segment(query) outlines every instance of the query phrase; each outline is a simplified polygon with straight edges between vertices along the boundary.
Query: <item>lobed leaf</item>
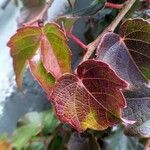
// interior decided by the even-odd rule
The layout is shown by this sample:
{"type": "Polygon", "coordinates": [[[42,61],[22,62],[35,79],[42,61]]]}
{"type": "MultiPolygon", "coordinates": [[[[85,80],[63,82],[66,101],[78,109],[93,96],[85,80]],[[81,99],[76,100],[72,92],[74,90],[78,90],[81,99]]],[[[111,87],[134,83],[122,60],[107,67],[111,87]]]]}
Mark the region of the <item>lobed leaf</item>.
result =
{"type": "MultiPolygon", "coordinates": [[[[72,71],[71,70],[71,53],[69,48],[67,45],[65,36],[57,25],[52,23],[48,23],[43,27],[27,27],[19,29],[16,34],[12,37],[8,43],[8,45],[11,49],[11,55],[13,59],[13,64],[16,77],[16,81],[19,88],[21,88],[22,83],[22,79],[24,68],[26,67],[27,61],[32,59],[35,54],[37,50],[40,50],[40,55],[43,65],[46,70],[39,71],[34,67],[38,67],[38,69],[42,68],[42,67],[32,62],[30,62],[31,67],[34,72],[35,77],[37,77],[37,80],[41,80],[38,82],[44,82],[46,78],[42,78],[48,76],[45,74],[50,74],[51,80],[52,80],[59,78],[63,73],[72,71]],[[41,74],[42,72],[46,75],[41,74]]],[[[43,83],[41,84],[45,86],[48,83],[43,83]]],[[[45,87],[43,88],[47,88],[49,87],[45,87]]]]}
{"type": "Polygon", "coordinates": [[[125,100],[120,90],[128,86],[127,84],[117,76],[113,70],[106,64],[102,62],[93,60],[89,60],[79,65],[77,71],[78,77],[72,74],[65,74],[58,80],[51,96],[57,115],[62,122],[69,124],[80,132],[84,131],[88,128],[98,130],[102,130],[121,122],[122,109],[126,106],[125,100]]]}

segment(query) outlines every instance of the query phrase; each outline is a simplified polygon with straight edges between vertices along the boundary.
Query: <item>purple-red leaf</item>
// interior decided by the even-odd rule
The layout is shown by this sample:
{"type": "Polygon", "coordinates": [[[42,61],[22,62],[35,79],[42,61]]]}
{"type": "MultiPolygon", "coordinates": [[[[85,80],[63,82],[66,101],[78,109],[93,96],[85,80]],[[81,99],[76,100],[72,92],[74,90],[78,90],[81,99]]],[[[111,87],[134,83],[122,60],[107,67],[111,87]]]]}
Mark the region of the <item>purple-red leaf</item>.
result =
{"type": "Polygon", "coordinates": [[[97,130],[102,130],[121,122],[122,109],[126,106],[125,100],[122,94],[121,89],[127,88],[127,83],[120,79],[110,67],[106,64],[102,62],[93,60],[89,60],[79,65],[77,71],[78,77],[72,74],[65,74],[58,80],[51,96],[57,115],[62,122],[69,124],[80,132],[84,131],[89,128],[97,130]]]}
{"type": "Polygon", "coordinates": [[[132,85],[137,86],[142,85],[146,83],[147,83],[150,78],[150,23],[147,22],[142,19],[135,19],[133,20],[128,20],[124,22],[121,26],[120,31],[120,36],[114,33],[109,33],[104,36],[101,41],[97,49],[97,59],[105,62],[111,65],[112,67],[120,77],[129,82],[132,87],[132,85]]]}
{"type": "Polygon", "coordinates": [[[124,42],[120,37],[120,36],[114,33],[110,32],[111,33],[107,33],[102,39],[102,41],[100,44],[97,49],[97,59],[100,60],[101,60],[109,64],[121,78],[129,82],[131,87],[133,85],[136,86],[140,85],[146,82],[146,80],[141,73],[136,65],[128,52],[128,48],[126,46],[124,42]]]}

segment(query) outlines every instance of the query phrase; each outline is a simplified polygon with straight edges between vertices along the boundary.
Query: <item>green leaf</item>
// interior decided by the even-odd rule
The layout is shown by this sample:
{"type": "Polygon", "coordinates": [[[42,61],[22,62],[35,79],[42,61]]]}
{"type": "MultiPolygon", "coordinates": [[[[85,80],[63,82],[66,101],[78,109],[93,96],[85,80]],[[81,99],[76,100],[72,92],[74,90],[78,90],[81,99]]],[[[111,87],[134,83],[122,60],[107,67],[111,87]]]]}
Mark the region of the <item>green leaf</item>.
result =
{"type": "Polygon", "coordinates": [[[20,119],[18,123],[22,125],[26,125],[33,124],[36,126],[41,126],[42,130],[45,130],[47,132],[51,132],[56,128],[59,123],[59,122],[56,118],[52,110],[47,110],[49,111],[45,111],[38,113],[40,112],[32,112],[27,114],[22,118],[20,119]]]}
{"type": "Polygon", "coordinates": [[[45,92],[46,91],[48,93],[50,92],[52,87],[55,83],[55,79],[51,74],[47,72],[43,65],[44,64],[40,61],[37,62],[33,60],[30,60],[29,62],[29,66],[31,70],[32,74],[41,86],[45,92]]]}
{"type": "Polygon", "coordinates": [[[62,25],[63,22],[63,24],[66,32],[67,31],[71,31],[74,25],[79,18],[78,17],[64,16],[63,17],[59,17],[57,20],[57,23],[61,25],[62,25]]]}
{"type": "Polygon", "coordinates": [[[12,139],[12,143],[13,147],[14,147],[18,150],[20,150],[31,138],[35,136],[39,133],[40,133],[41,129],[41,126],[40,125],[30,124],[28,125],[26,125],[19,128],[14,132],[12,139]]]}
{"type": "Polygon", "coordinates": [[[49,110],[50,111],[45,111],[40,113],[36,112],[32,112],[27,114],[22,118],[20,119],[18,123],[21,126],[19,127],[18,127],[14,133],[12,138],[12,142],[13,146],[19,150],[26,145],[29,141],[31,139],[41,132],[50,133],[56,128],[59,123],[55,117],[53,112],[49,110]]]}
{"type": "Polygon", "coordinates": [[[16,77],[16,82],[18,87],[21,88],[22,82],[22,80],[23,72],[27,62],[27,60],[32,58],[39,46],[40,42],[41,33],[41,29],[37,27],[24,27],[26,28],[22,28],[16,31],[18,32],[13,36],[12,36],[7,45],[11,48],[10,52],[12,57],[13,57],[13,64],[16,77]]]}
{"type": "Polygon", "coordinates": [[[8,45],[11,49],[11,55],[13,59],[13,64],[16,77],[16,81],[19,88],[21,88],[22,84],[22,79],[24,68],[26,67],[27,61],[28,60],[32,60],[32,59],[38,49],[38,54],[40,54],[40,58],[44,67],[47,70],[42,69],[42,71],[37,70],[42,68],[41,64],[36,66],[34,62],[34,73],[33,73],[37,79],[37,80],[41,80],[38,82],[43,84],[40,85],[48,86],[50,87],[45,87],[49,89],[50,89],[54,82],[54,78],[58,79],[63,73],[72,71],[71,70],[71,53],[69,48],[67,45],[67,40],[65,36],[58,26],[57,25],[52,23],[48,23],[43,27],[26,27],[19,29],[15,35],[11,37],[8,43],[8,45]],[[46,83],[47,79],[49,82],[49,84],[46,83]],[[47,75],[49,72],[49,76],[47,75]],[[48,79],[45,78],[48,77],[48,79]],[[51,81],[52,85],[50,83],[51,81]],[[41,82],[43,81],[44,83],[41,82]]]}

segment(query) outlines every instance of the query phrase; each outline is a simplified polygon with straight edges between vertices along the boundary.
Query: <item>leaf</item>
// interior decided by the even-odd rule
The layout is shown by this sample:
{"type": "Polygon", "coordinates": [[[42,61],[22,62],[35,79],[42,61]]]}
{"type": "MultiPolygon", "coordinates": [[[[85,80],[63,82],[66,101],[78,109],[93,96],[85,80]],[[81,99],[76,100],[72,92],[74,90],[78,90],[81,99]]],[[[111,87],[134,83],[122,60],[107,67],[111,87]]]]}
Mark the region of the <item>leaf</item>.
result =
{"type": "Polygon", "coordinates": [[[54,77],[59,78],[63,73],[70,72],[71,70],[71,53],[69,47],[67,46],[66,39],[63,33],[56,24],[48,24],[50,23],[46,24],[43,30],[46,37],[45,39],[44,36],[41,42],[41,57],[43,64],[47,71],[51,73],[54,77]]]}
{"type": "Polygon", "coordinates": [[[38,48],[40,43],[39,43],[41,36],[41,29],[37,27],[25,27],[20,29],[18,29],[16,34],[12,36],[7,45],[11,48],[11,52],[10,50],[11,55],[13,58],[13,64],[16,77],[16,82],[18,87],[21,88],[22,82],[22,80],[23,72],[27,62],[27,60],[32,58],[38,48]]]}
{"type": "Polygon", "coordinates": [[[40,134],[41,128],[42,127],[34,124],[28,124],[30,125],[23,126],[17,129],[14,133],[12,139],[12,143],[13,147],[14,147],[19,150],[25,146],[25,145],[32,137],[37,135],[39,132],[40,134]]]}
{"type": "Polygon", "coordinates": [[[96,14],[97,12],[104,8],[104,7],[106,0],[93,0],[91,3],[91,4],[84,8],[83,6],[83,8],[79,10],[75,10],[72,12],[73,16],[87,16],[96,14]]]}
{"type": "Polygon", "coordinates": [[[51,132],[57,127],[58,123],[58,122],[55,117],[53,112],[51,111],[45,111],[40,113],[36,112],[32,112],[27,114],[22,118],[20,119],[18,123],[22,126],[18,128],[17,128],[13,135],[12,139],[12,143],[14,147],[20,150],[23,147],[28,143],[31,138],[36,136],[38,134],[43,131],[47,133],[49,133],[51,132]]]}
{"type": "MultiPolygon", "coordinates": [[[[48,73],[56,79],[60,77],[63,73],[72,71],[71,70],[71,53],[69,47],[67,46],[66,39],[63,33],[57,25],[52,23],[48,23],[43,27],[26,27],[19,29],[15,35],[11,37],[10,42],[9,40],[8,45],[11,49],[11,55],[13,59],[14,70],[16,75],[16,81],[19,88],[21,88],[23,71],[26,65],[27,61],[27,60],[31,60],[35,54],[37,50],[40,50],[41,55],[40,55],[43,65],[48,73]]],[[[36,79],[42,78],[41,74],[36,74],[38,73],[40,72],[36,71],[36,73],[32,73],[37,75],[35,76],[39,78],[36,79]]],[[[34,67],[36,67],[35,65],[34,63],[34,67]]],[[[45,84],[47,83],[43,83],[41,84],[45,84]]],[[[41,79],[44,80],[45,82],[45,79],[41,79]]]]}
{"type": "Polygon", "coordinates": [[[29,61],[29,66],[31,70],[32,74],[34,77],[36,79],[43,89],[45,91],[48,93],[50,93],[52,87],[55,83],[55,79],[51,74],[47,72],[43,65],[41,61],[38,61],[36,64],[36,61],[32,60],[29,61]]]}
{"type": "Polygon", "coordinates": [[[72,31],[72,29],[74,25],[79,18],[77,17],[63,16],[61,18],[60,16],[57,20],[57,23],[61,25],[63,24],[63,25],[65,29],[65,31],[70,31],[68,32],[72,31]]]}
{"type": "Polygon", "coordinates": [[[52,110],[47,110],[49,111],[45,111],[38,113],[40,112],[31,112],[25,115],[24,117],[20,119],[18,123],[24,125],[26,125],[33,124],[37,126],[41,126],[42,130],[46,131],[47,132],[51,132],[58,126],[59,122],[56,118],[52,110]]]}
{"type": "MultiPolygon", "coordinates": [[[[138,139],[133,137],[129,137],[125,135],[124,136],[123,130],[124,129],[120,128],[119,129],[103,140],[105,140],[105,150],[137,150],[139,146],[140,147],[141,147],[138,142],[138,139]]],[[[142,150],[143,148],[144,147],[140,148],[142,150]]]]}
{"type": "Polygon", "coordinates": [[[93,60],[89,60],[79,65],[77,71],[78,77],[72,74],[65,74],[58,80],[51,96],[57,115],[62,122],[69,124],[73,127],[80,132],[82,132],[89,128],[97,130],[102,130],[121,122],[121,114],[122,109],[126,106],[125,100],[120,90],[128,86],[127,84],[117,76],[113,70],[106,64],[102,62],[93,60]]]}
{"type": "Polygon", "coordinates": [[[125,43],[129,50],[129,51],[133,58],[136,63],[136,64],[143,73],[147,79],[150,79],[150,23],[145,20],[141,19],[135,19],[133,20],[128,20],[124,22],[121,26],[120,31],[120,35],[124,40],[125,43]]]}
{"type": "Polygon", "coordinates": [[[131,119],[137,121],[132,125],[130,125],[126,126],[126,128],[125,132],[129,135],[143,137],[150,137],[150,112],[149,114],[150,110],[150,99],[149,97],[145,98],[147,97],[143,98],[128,98],[127,101],[127,105],[128,107],[124,109],[123,114],[124,118],[126,118],[131,119]]]}
{"type": "Polygon", "coordinates": [[[102,39],[102,40],[97,49],[97,59],[100,60],[101,60],[107,63],[114,69],[118,76],[130,83],[130,87],[142,85],[146,82],[146,80],[143,76],[141,72],[139,70],[128,52],[128,49],[125,44],[121,39],[120,36],[114,33],[110,32],[111,33],[107,33],[102,39]]]}

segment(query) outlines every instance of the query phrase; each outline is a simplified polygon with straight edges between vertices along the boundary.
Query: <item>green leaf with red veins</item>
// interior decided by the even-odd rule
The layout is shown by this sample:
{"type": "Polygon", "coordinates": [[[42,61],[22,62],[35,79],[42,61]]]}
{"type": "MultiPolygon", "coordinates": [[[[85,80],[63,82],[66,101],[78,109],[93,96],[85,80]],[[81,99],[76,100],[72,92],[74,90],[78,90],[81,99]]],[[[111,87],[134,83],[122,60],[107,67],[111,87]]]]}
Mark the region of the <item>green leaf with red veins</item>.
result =
{"type": "Polygon", "coordinates": [[[45,92],[50,93],[51,91],[52,86],[55,84],[55,79],[51,74],[47,72],[43,65],[41,61],[35,62],[37,61],[31,60],[29,62],[29,66],[31,70],[32,74],[34,77],[38,82],[41,86],[45,92]]]}
{"type": "Polygon", "coordinates": [[[11,49],[11,51],[10,52],[13,59],[14,73],[15,71],[16,78],[16,82],[19,88],[21,88],[22,84],[22,78],[24,69],[26,65],[28,59],[31,59],[39,47],[41,35],[41,29],[37,27],[24,27],[26,28],[22,28],[16,31],[18,32],[13,36],[11,38],[8,43],[8,45],[11,49]]]}
{"type": "Polygon", "coordinates": [[[45,36],[43,38],[41,42],[41,57],[43,64],[47,71],[51,73],[56,79],[60,77],[63,73],[70,72],[71,70],[71,53],[69,48],[67,45],[67,41],[63,33],[56,24],[48,24],[50,23],[46,24],[43,30],[45,36]]]}
{"type": "Polygon", "coordinates": [[[97,130],[102,130],[121,122],[122,110],[126,105],[124,97],[122,94],[121,89],[127,88],[127,83],[119,78],[111,68],[106,64],[102,62],[93,60],[89,60],[84,62],[78,67],[77,71],[78,77],[72,74],[65,74],[58,80],[51,96],[57,115],[62,122],[69,124],[73,127],[80,132],[82,132],[89,128],[97,130]]]}

